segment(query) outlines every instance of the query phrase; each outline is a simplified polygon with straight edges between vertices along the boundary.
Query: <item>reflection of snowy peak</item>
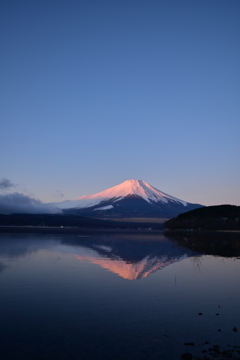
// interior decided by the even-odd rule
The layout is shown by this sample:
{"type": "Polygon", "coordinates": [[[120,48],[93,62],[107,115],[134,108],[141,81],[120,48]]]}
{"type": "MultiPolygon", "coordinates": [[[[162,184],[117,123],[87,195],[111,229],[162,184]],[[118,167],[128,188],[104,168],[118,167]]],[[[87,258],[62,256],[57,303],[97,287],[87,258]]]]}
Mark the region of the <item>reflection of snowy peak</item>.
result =
{"type": "Polygon", "coordinates": [[[168,266],[184,259],[187,257],[197,255],[193,251],[179,247],[175,241],[167,240],[162,234],[140,235],[131,235],[130,238],[128,234],[117,234],[109,236],[99,235],[85,240],[81,238],[81,248],[75,253],[75,257],[79,260],[88,261],[112,272],[120,276],[125,279],[132,280],[142,279],[147,277],[151,274],[168,266]]]}
{"type": "Polygon", "coordinates": [[[77,259],[82,260],[86,260],[94,264],[101,266],[101,267],[119,275],[120,276],[125,279],[132,280],[142,279],[147,277],[152,273],[186,257],[184,254],[182,257],[170,258],[166,256],[159,258],[157,256],[153,257],[148,256],[140,261],[135,263],[129,263],[125,261],[120,258],[119,259],[115,259],[101,258],[92,256],[86,257],[88,256],[77,256],[77,259]]]}
{"type": "Polygon", "coordinates": [[[63,210],[79,212],[79,214],[88,213],[88,215],[92,212],[92,216],[111,215],[125,216],[128,213],[133,216],[145,216],[153,214],[165,216],[174,215],[187,211],[200,206],[196,204],[191,204],[179,199],[178,199],[158,190],[142,180],[127,180],[125,182],[101,192],[93,195],[86,195],[82,196],[76,200],[63,202],[53,204],[63,210]]]}
{"type": "Polygon", "coordinates": [[[132,280],[144,279],[153,273],[188,257],[199,256],[196,252],[181,246],[175,240],[167,239],[162,233],[156,232],[133,234],[135,233],[100,233],[93,231],[82,235],[72,234],[61,235],[52,237],[40,236],[33,239],[32,236],[20,235],[16,237],[15,234],[2,234],[0,245],[0,254],[5,257],[21,258],[42,250],[62,254],[67,254],[71,258],[89,262],[120,276],[125,279],[132,280]]]}

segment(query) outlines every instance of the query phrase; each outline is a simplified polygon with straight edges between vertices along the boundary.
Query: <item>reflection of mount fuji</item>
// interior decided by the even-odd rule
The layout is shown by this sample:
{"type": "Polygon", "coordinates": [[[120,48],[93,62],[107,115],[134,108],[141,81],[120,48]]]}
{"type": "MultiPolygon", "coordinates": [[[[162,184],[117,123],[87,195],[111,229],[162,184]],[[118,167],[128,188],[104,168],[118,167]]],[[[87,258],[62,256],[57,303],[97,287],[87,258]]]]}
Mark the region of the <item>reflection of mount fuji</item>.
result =
{"type": "Polygon", "coordinates": [[[81,247],[84,246],[85,248],[84,254],[76,254],[76,258],[80,260],[85,260],[102,267],[126,279],[132,280],[145,278],[152,273],[167,266],[183,259],[189,256],[197,256],[193,251],[181,248],[172,240],[167,240],[163,235],[151,236],[146,235],[133,237],[133,235],[127,236],[120,235],[122,236],[109,236],[89,238],[81,241],[81,247]],[[90,251],[85,251],[87,247],[90,251]]]}
{"type": "Polygon", "coordinates": [[[161,258],[155,257],[152,258],[149,256],[140,261],[136,263],[128,263],[123,260],[119,259],[104,259],[96,257],[86,257],[77,256],[77,259],[82,260],[87,260],[94,264],[100,265],[101,267],[110,271],[117,274],[123,278],[130,280],[133,280],[145,278],[153,272],[162,268],[176,261],[183,259],[185,256],[177,258],[170,259],[166,256],[161,258]]]}
{"type": "MultiPolygon", "coordinates": [[[[122,233],[114,234],[110,233],[106,234],[93,232],[95,233],[84,233],[80,236],[75,234],[47,235],[40,234],[36,235],[26,234],[0,234],[0,258],[20,258],[42,250],[58,252],[80,260],[88,261],[112,272],[126,279],[132,280],[145,278],[154,272],[178,261],[190,256],[197,256],[197,253],[187,248],[179,246],[177,241],[166,238],[163,234],[155,234],[151,232],[138,234],[130,234],[122,233]]],[[[0,264],[0,272],[6,268],[4,263],[0,264]]]]}

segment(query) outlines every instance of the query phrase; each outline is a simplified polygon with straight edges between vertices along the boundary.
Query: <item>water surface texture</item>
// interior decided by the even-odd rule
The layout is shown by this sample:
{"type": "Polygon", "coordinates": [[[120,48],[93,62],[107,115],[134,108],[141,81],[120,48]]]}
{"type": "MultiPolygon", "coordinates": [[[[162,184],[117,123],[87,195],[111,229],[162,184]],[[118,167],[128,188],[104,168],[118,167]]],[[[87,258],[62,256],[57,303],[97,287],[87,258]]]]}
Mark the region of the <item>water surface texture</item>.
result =
{"type": "Polygon", "coordinates": [[[196,356],[209,347],[218,344],[222,349],[240,345],[240,313],[239,309],[240,289],[239,282],[240,260],[234,254],[226,256],[202,254],[198,246],[197,251],[170,237],[149,232],[145,234],[82,234],[58,235],[34,234],[0,234],[0,332],[1,358],[5,360],[14,359],[105,359],[180,359],[181,354],[189,352],[196,356]],[[189,346],[185,343],[195,343],[189,346]]]}

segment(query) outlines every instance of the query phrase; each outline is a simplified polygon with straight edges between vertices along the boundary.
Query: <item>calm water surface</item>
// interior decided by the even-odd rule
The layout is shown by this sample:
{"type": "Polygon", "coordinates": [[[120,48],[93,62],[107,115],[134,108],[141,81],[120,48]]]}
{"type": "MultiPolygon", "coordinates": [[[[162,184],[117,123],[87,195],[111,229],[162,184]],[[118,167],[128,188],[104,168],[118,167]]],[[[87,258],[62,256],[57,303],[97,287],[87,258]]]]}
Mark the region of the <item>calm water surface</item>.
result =
{"type": "Polygon", "coordinates": [[[57,235],[35,234],[0,234],[0,354],[2,360],[63,359],[120,359],[180,359],[181,353],[190,352],[196,356],[216,343],[223,348],[240,345],[240,259],[236,256],[205,255],[199,251],[194,251],[161,234],[150,234],[119,234],[57,235]],[[195,347],[183,345],[194,341],[195,347]],[[235,326],[239,331],[233,332],[235,326]]]}

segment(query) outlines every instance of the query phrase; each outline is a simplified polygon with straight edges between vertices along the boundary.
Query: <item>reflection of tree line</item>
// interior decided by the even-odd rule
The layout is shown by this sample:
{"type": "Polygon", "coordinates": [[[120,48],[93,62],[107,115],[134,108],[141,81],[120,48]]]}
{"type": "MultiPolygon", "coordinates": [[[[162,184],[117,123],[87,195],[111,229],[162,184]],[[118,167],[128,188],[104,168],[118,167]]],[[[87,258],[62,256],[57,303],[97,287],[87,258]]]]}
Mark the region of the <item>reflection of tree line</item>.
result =
{"type": "Polygon", "coordinates": [[[206,254],[211,255],[216,255],[226,257],[233,257],[240,256],[240,233],[214,232],[194,232],[168,232],[164,235],[173,240],[177,240],[180,246],[197,252],[206,254]]]}

